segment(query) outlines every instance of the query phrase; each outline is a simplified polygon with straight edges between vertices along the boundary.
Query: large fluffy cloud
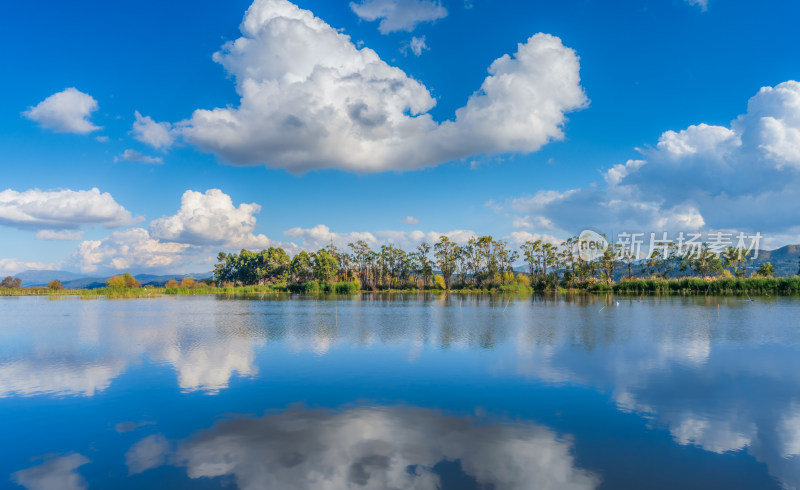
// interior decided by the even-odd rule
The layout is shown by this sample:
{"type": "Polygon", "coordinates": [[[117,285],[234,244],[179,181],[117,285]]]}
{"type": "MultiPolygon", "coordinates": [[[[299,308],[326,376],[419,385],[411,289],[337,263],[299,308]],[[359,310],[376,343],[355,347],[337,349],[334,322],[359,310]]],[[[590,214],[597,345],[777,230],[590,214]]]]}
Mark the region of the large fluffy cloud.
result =
{"type": "Polygon", "coordinates": [[[560,191],[541,191],[534,195],[508,200],[507,205],[523,223],[526,217],[534,217],[549,223],[552,229],[575,233],[586,227],[628,232],[691,231],[696,229],[758,231],[798,238],[800,232],[794,211],[786,207],[787,203],[800,202],[800,82],[788,81],[773,87],[764,87],[748,101],[747,111],[726,127],[703,124],[692,125],[682,130],[663,132],[655,148],[640,150],[645,158],[614,166],[605,173],[606,186],[560,191]]]}
{"type": "Polygon", "coordinates": [[[91,123],[89,119],[90,115],[98,109],[98,102],[90,95],[82,92],[73,87],[51,95],[36,105],[23,112],[23,116],[36,122],[44,128],[60,132],[84,134],[95,131],[101,128],[91,123]]]}
{"type": "Polygon", "coordinates": [[[100,240],[89,240],[81,242],[75,254],[74,258],[81,270],[87,272],[101,270],[157,270],[182,264],[186,258],[185,254],[186,250],[190,245],[180,243],[162,242],[151,237],[146,229],[138,228],[133,228],[127,230],[115,232],[100,240]]]}
{"type": "Polygon", "coordinates": [[[359,3],[351,2],[350,7],[362,20],[373,21],[380,19],[379,29],[381,33],[386,34],[397,31],[411,31],[421,22],[431,22],[446,17],[448,12],[438,1],[426,0],[363,0],[359,3]]]}
{"type": "Polygon", "coordinates": [[[552,139],[562,139],[566,113],[586,106],[587,100],[580,84],[578,56],[556,37],[539,33],[519,45],[515,54],[501,56],[489,66],[489,76],[450,122],[436,123],[428,112],[436,104],[426,87],[397,68],[386,64],[371,48],[358,49],[347,36],[308,12],[285,0],[256,0],[247,11],[241,26],[242,37],[228,43],[213,58],[234,76],[241,103],[236,107],[196,110],[190,119],[179,124],[176,130],[188,141],[237,165],[262,164],[298,172],[321,168],[337,168],[362,172],[414,169],[482,153],[533,152],[552,139]]]}
{"type": "Polygon", "coordinates": [[[173,271],[180,266],[198,266],[199,255],[215,253],[221,249],[259,249],[275,246],[282,247],[292,254],[299,249],[294,243],[273,241],[263,234],[255,234],[256,215],[262,208],[256,203],[243,203],[235,206],[230,196],[218,189],[209,189],[205,193],[187,190],[181,198],[181,205],[176,214],[153,220],[148,229],[136,228],[116,232],[100,240],[82,241],[72,259],[81,270],[88,272],[98,271],[147,270],[155,272],[169,269],[173,271]]]}
{"type": "Polygon", "coordinates": [[[194,245],[204,245],[225,246],[237,248],[264,248],[279,244],[272,241],[263,234],[253,234],[256,224],[255,214],[260,212],[261,206],[255,203],[243,203],[236,207],[230,196],[217,189],[209,189],[204,193],[188,190],[182,195],[180,208],[176,214],[152,221],[150,225],[150,232],[153,237],[162,241],[177,242],[194,245]]]}
{"type": "Polygon", "coordinates": [[[109,193],[102,193],[96,188],[84,191],[63,190],[59,191],[44,191],[34,189],[21,192],[9,189],[0,192],[0,224],[22,229],[74,229],[84,225],[101,225],[107,228],[119,227],[133,224],[137,222],[126,209],[117,203],[109,193]]]}

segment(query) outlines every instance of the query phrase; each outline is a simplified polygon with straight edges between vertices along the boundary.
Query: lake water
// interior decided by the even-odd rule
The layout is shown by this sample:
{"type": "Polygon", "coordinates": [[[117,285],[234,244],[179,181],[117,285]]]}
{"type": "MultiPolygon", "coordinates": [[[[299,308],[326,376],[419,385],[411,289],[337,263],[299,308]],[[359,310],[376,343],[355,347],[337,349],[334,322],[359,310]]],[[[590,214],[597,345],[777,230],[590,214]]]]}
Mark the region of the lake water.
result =
{"type": "Polygon", "coordinates": [[[259,297],[255,298],[188,297],[124,300],[51,299],[38,297],[0,298],[0,488],[59,489],[94,488],[397,489],[662,488],[794,488],[800,487],[800,300],[789,298],[626,298],[605,296],[545,297],[363,296],[348,298],[259,297]]]}

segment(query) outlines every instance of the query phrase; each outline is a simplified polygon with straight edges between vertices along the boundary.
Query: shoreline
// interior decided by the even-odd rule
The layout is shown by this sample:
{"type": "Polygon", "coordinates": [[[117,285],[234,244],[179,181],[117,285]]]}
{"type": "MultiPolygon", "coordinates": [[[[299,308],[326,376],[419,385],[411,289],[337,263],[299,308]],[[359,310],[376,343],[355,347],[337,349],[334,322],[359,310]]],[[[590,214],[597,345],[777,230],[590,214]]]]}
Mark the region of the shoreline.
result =
{"type": "Polygon", "coordinates": [[[43,296],[49,297],[108,298],[149,298],[167,296],[241,296],[270,294],[292,296],[318,296],[393,295],[399,294],[418,295],[453,295],[457,296],[480,295],[523,295],[528,296],[551,295],[599,295],[612,294],[625,297],[638,296],[721,296],[726,297],[769,296],[800,296],[800,276],[789,278],[710,279],[689,278],[668,280],[658,279],[639,279],[612,284],[593,284],[586,287],[574,288],[538,289],[527,286],[512,285],[486,289],[473,288],[443,289],[383,289],[375,290],[355,289],[341,290],[331,287],[308,290],[283,285],[220,287],[171,288],[159,287],[77,289],[64,289],[56,290],[43,287],[27,288],[0,289],[0,297],[43,296]]]}

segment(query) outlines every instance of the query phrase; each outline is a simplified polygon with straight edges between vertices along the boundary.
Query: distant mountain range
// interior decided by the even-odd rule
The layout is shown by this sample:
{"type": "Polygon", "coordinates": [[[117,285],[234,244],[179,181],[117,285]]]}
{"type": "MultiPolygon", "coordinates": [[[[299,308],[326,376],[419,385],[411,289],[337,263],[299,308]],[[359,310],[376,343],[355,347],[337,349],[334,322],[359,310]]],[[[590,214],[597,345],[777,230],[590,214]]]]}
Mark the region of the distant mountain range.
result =
{"type": "Polygon", "coordinates": [[[772,251],[759,250],[758,258],[752,261],[752,265],[757,269],[763,262],[770,262],[775,268],[775,276],[793,276],[798,274],[798,260],[800,260],[800,245],[788,245],[772,251]]]}
{"type": "MultiPolygon", "coordinates": [[[[112,276],[88,276],[81,274],[66,271],[44,270],[30,270],[19,273],[15,276],[21,280],[23,287],[33,287],[46,286],[51,280],[59,280],[65,288],[72,289],[91,289],[105,286],[107,279],[112,276]]],[[[179,281],[187,277],[197,280],[202,280],[212,278],[214,274],[211,272],[201,273],[157,275],[149,274],[138,274],[133,277],[143,285],[162,286],[172,279],[179,281]]]]}

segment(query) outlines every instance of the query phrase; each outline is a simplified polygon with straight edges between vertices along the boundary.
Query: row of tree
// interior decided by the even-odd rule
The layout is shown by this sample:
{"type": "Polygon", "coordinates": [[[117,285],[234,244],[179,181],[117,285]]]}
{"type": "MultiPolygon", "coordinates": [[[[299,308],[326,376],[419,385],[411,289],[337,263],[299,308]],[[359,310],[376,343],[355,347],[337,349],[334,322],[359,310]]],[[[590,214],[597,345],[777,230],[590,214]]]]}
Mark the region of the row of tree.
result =
{"type": "MultiPolygon", "coordinates": [[[[243,250],[239,254],[219,252],[214,270],[214,279],[217,284],[265,285],[270,284],[301,284],[311,281],[330,282],[359,281],[363,289],[382,289],[411,287],[468,288],[482,288],[510,284],[526,284],[542,289],[559,287],[579,287],[588,283],[601,281],[609,284],[619,277],[657,277],[670,278],[696,276],[705,278],[729,274],[739,277],[746,277],[750,253],[730,247],[721,254],[715,254],[706,243],[691,254],[673,245],[655,251],[645,259],[638,259],[618,245],[609,247],[594,260],[583,260],[578,252],[579,238],[574,236],[558,245],[539,240],[525,242],[515,251],[507,242],[488,236],[475,237],[462,244],[455,243],[448,236],[441,236],[435,244],[422,243],[411,252],[391,245],[383,245],[374,250],[364,241],[349,243],[347,249],[341,250],[333,245],[312,253],[302,251],[291,258],[283,249],[274,247],[258,252],[243,250]],[[520,260],[526,264],[527,274],[515,274],[512,266],[520,260]]],[[[759,275],[772,276],[775,269],[766,262],[758,271],[759,275]]]]}

